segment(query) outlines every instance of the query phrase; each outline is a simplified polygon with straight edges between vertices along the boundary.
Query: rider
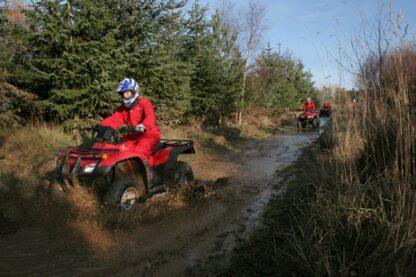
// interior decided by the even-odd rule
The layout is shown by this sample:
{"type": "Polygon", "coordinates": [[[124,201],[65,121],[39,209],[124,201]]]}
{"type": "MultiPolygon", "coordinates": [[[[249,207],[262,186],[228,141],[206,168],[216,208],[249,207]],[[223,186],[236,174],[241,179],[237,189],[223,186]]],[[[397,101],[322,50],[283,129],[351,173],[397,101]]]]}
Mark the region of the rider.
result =
{"type": "Polygon", "coordinates": [[[160,132],[156,124],[156,117],[152,103],[147,99],[140,97],[139,92],[139,85],[134,79],[126,78],[122,80],[117,88],[117,91],[121,97],[124,105],[119,107],[114,114],[101,121],[100,125],[117,129],[124,125],[134,126],[137,133],[127,135],[128,143],[125,143],[126,147],[138,153],[141,158],[145,160],[148,160],[154,148],[160,140],[160,132]]]}
{"type": "Polygon", "coordinates": [[[323,105],[323,108],[326,109],[330,110],[332,108],[330,103],[329,102],[325,102],[323,105]]]}
{"type": "Polygon", "coordinates": [[[311,110],[315,110],[316,108],[315,104],[313,103],[311,98],[309,97],[308,96],[306,100],[308,101],[304,104],[304,110],[306,111],[311,110]]]}

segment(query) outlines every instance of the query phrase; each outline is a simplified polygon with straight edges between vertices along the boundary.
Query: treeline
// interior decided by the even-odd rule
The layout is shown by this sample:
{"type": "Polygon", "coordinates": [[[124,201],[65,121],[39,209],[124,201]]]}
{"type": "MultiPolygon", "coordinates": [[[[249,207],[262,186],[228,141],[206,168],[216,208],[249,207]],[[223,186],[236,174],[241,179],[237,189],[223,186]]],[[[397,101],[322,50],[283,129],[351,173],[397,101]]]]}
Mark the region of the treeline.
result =
{"type": "MultiPolygon", "coordinates": [[[[5,2],[0,6],[0,81],[13,89],[0,89],[2,110],[15,108],[14,116],[18,115],[24,118],[33,117],[30,113],[36,112],[38,120],[75,126],[82,125],[111,113],[120,102],[115,91],[118,82],[126,76],[137,79],[141,87],[141,94],[151,99],[155,104],[160,120],[167,124],[185,123],[192,119],[199,119],[208,124],[220,124],[226,120],[235,120],[237,114],[246,111],[261,111],[272,115],[298,106],[304,98],[315,94],[310,74],[299,61],[268,46],[257,57],[249,58],[250,67],[245,67],[247,56],[243,55],[243,30],[234,26],[219,9],[210,17],[207,7],[201,6],[197,0],[192,3],[176,0],[149,0],[127,1],[105,0],[39,0],[26,8],[14,0],[12,4],[5,2]],[[12,91],[31,92],[30,109],[17,107],[14,98],[21,97],[12,91]]],[[[11,125],[2,119],[1,125],[11,125]]]]}

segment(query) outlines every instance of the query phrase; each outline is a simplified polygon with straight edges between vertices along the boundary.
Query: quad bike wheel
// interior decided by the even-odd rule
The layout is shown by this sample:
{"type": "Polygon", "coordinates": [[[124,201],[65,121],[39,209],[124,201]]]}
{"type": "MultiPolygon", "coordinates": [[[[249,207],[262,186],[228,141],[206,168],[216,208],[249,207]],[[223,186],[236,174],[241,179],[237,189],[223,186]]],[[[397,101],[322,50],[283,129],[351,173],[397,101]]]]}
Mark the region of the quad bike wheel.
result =
{"type": "Polygon", "coordinates": [[[187,163],[182,161],[178,161],[176,167],[175,166],[174,182],[175,186],[180,187],[185,186],[194,181],[194,177],[193,172],[191,166],[187,163]]]}
{"type": "Polygon", "coordinates": [[[144,184],[140,184],[134,177],[129,177],[125,177],[114,181],[108,191],[105,197],[105,201],[108,206],[112,207],[117,208],[124,211],[129,211],[133,210],[141,198],[145,197],[145,189],[144,184]]]}
{"type": "Polygon", "coordinates": [[[307,123],[305,122],[307,121],[304,121],[298,120],[297,124],[298,128],[305,128],[307,123]]]}
{"type": "Polygon", "coordinates": [[[319,127],[320,123],[319,119],[316,117],[312,119],[311,124],[313,128],[315,128],[319,127]]]}

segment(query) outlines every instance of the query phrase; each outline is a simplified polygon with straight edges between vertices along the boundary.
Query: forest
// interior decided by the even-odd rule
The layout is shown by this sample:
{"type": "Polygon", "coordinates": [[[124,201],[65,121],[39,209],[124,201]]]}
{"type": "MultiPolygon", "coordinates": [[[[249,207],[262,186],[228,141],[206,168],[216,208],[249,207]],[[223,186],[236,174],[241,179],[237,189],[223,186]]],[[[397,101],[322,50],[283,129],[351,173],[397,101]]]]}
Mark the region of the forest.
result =
{"type": "Polygon", "coordinates": [[[311,74],[302,63],[287,51],[273,48],[262,40],[261,33],[266,27],[264,21],[265,9],[253,2],[244,15],[245,21],[237,24],[231,19],[232,9],[217,9],[212,15],[208,13],[208,8],[195,1],[162,0],[118,1],[37,1],[27,6],[17,1],[5,2],[0,6],[0,67],[1,97],[2,111],[0,126],[7,127],[36,122],[49,122],[55,124],[63,124],[69,129],[83,127],[99,120],[112,112],[121,103],[115,90],[119,81],[126,77],[137,79],[140,86],[141,95],[153,101],[161,123],[169,125],[186,124],[195,119],[208,125],[220,125],[226,122],[240,124],[244,119],[242,115],[254,112],[273,116],[288,110],[299,108],[306,96],[315,96],[311,74]]]}

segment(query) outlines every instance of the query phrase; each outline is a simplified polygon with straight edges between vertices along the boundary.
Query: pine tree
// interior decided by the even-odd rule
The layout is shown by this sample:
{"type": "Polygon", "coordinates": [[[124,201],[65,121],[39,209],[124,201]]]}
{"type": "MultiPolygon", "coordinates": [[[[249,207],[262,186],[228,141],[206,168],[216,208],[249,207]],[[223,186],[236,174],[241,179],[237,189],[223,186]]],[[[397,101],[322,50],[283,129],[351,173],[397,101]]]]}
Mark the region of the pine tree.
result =
{"type": "Polygon", "coordinates": [[[249,96],[249,100],[253,106],[262,107],[274,113],[279,113],[285,110],[296,109],[308,97],[315,97],[316,93],[313,88],[312,76],[310,72],[306,71],[302,63],[294,59],[288,54],[282,54],[280,50],[275,53],[269,44],[261,53],[256,60],[251,78],[251,86],[248,92],[249,96]]]}
{"type": "Polygon", "coordinates": [[[16,0],[13,5],[6,3],[0,6],[0,81],[4,81],[11,82],[16,70],[15,65],[20,63],[27,58],[29,45],[27,40],[28,32],[25,23],[25,19],[23,11],[24,6],[16,0]]]}
{"type": "Polygon", "coordinates": [[[105,113],[114,106],[114,100],[116,96],[113,92],[118,79],[122,76],[118,48],[118,43],[114,37],[116,24],[107,1],[99,1],[81,0],[64,2],[57,0],[42,0],[35,3],[34,8],[28,14],[33,32],[31,37],[32,51],[32,58],[29,63],[28,73],[30,82],[30,87],[44,99],[43,104],[49,118],[58,121],[70,119],[84,121],[89,118],[96,118],[105,113]]]}
{"type": "Polygon", "coordinates": [[[242,61],[240,53],[236,46],[236,38],[235,34],[229,34],[230,30],[223,23],[219,14],[217,12],[212,18],[210,23],[212,31],[203,33],[196,37],[195,44],[200,47],[195,47],[198,51],[194,58],[195,69],[191,79],[192,101],[192,113],[198,117],[204,118],[208,123],[213,124],[221,123],[222,118],[229,115],[236,110],[236,103],[240,89],[237,78],[241,78],[242,61]],[[203,37],[204,43],[200,43],[203,37]]]}
{"type": "Polygon", "coordinates": [[[141,64],[140,70],[144,80],[143,85],[151,94],[156,101],[160,117],[167,123],[178,123],[185,120],[184,116],[186,112],[190,107],[189,96],[189,71],[188,64],[182,59],[182,47],[184,36],[184,25],[183,16],[180,9],[183,8],[184,2],[168,1],[159,7],[160,14],[156,21],[155,27],[150,38],[150,47],[148,46],[142,50],[146,51],[145,59],[141,64]]]}

